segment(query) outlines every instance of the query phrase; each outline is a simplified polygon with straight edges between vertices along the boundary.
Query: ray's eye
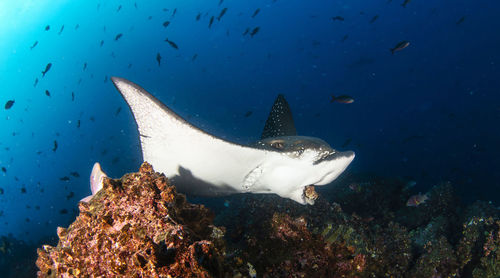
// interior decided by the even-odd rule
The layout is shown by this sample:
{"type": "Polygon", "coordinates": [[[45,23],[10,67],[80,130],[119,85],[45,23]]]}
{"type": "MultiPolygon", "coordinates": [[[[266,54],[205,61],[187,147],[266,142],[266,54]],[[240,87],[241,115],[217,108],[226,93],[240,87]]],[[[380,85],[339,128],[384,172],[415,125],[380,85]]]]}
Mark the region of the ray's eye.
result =
{"type": "Polygon", "coordinates": [[[269,145],[272,145],[270,146],[276,149],[279,149],[280,150],[284,148],[284,142],[282,141],[275,141],[273,142],[269,145]]]}

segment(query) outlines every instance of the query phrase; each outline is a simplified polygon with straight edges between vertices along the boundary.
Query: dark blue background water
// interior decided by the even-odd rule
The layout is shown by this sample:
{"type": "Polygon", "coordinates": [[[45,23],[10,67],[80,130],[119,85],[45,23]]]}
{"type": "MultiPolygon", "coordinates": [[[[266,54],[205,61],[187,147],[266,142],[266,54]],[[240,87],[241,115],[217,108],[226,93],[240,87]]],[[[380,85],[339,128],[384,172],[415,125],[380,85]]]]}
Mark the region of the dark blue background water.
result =
{"type": "Polygon", "coordinates": [[[124,101],[109,81],[110,76],[124,77],[141,85],[189,121],[216,135],[242,143],[258,140],[271,106],[278,92],[285,95],[293,111],[299,134],[320,137],[339,149],[350,137],[351,141],[344,149],[355,150],[357,157],[347,171],[351,174],[367,172],[417,181],[417,191],[424,192],[441,181],[450,180],[466,201],[479,199],[499,202],[500,121],[500,43],[498,14],[500,1],[412,1],[403,8],[402,0],[360,1],[300,1],[296,0],[222,1],[182,1],[20,1],[0,4],[2,22],[0,32],[0,117],[0,166],[6,168],[6,173],[0,172],[0,233],[35,240],[42,236],[54,234],[56,226],[67,226],[73,219],[78,200],[90,193],[88,178],[93,163],[99,161],[109,176],[116,177],[137,169],[142,160],[135,123],[124,101]],[[330,103],[331,95],[350,94],[355,100],[353,104],[330,103]],[[409,47],[392,55],[388,50],[404,39],[410,42],[409,47]],[[228,12],[208,29],[210,17],[218,16],[224,7],[228,12]],[[246,29],[261,28],[253,37],[243,34],[246,29]],[[9,100],[16,100],[11,110],[4,110],[2,106],[9,100]],[[50,61],[52,68],[43,78],[41,72],[50,61]],[[175,49],[165,42],[165,37],[175,42],[180,49],[175,49]],[[342,16],[345,21],[332,21],[333,16],[342,16]],[[160,67],[155,59],[158,52],[162,58],[160,67]],[[113,40],[118,33],[124,34],[118,41],[113,40]],[[54,140],[58,142],[58,149],[53,152],[54,140]],[[167,20],[171,22],[165,29],[162,24],[167,20]],[[259,8],[260,12],[252,19],[252,14],[259,8]],[[70,176],[76,170],[81,177],[70,176]],[[39,45],[30,49],[36,40],[39,45]],[[68,176],[69,182],[59,179],[68,176]]]}

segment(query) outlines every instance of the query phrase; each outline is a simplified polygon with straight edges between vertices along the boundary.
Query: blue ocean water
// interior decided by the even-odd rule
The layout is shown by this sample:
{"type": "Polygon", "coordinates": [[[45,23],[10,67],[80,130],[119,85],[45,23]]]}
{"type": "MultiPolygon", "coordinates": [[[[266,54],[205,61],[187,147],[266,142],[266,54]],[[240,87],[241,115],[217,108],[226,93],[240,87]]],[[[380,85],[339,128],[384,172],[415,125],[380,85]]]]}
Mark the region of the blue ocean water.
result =
{"type": "Polygon", "coordinates": [[[270,0],[242,1],[29,1],[0,2],[0,73],[0,167],[5,167],[0,174],[0,234],[35,241],[54,234],[57,226],[68,226],[75,218],[78,200],[90,194],[89,175],[94,162],[99,162],[110,177],[116,177],[137,170],[142,161],[136,125],[126,104],[110,81],[110,76],[119,76],[138,83],[191,123],[215,135],[241,143],[249,143],[259,139],[272,103],[278,94],[284,94],[292,109],[298,133],[322,138],[338,149],[356,151],[356,158],[346,171],[350,174],[365,173],[415,180],[417,190],[424,192],[441,181],[451,181],[455,189],[465,201],[482,200],[499,202],[500,128],[500,78],[500,43],[498,13],[500,5],[499,1],[411,1],[403,7],[403,1],[330,1],[270,0]],[[349,104],[330,102],[332,95],[350,95],[355,101],[349,104]],[[391,55],[390,49],[402,41],[409,41],[408,47],[391,55]],[[9,110],[3,107],[10,99],[15,101],[9,110]],[[52,67],[42,76],[49,62],[52,67]],[[178,49],[166,42],[167,37],[178,49]],[[217,19],[225,7],[227,12],[217,19]]]}

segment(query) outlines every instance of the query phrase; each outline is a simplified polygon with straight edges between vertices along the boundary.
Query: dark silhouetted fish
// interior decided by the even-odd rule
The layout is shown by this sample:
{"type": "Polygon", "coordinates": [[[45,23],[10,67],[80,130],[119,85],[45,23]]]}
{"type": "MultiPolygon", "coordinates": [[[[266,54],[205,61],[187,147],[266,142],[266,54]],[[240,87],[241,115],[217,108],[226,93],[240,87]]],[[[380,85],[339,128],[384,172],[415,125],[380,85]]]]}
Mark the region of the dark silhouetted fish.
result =
{"type": "Polygon", "coordinates": [[[218,17],[217,18],[217,19],[219,22],[222,17],[227,12],[227,8],[223,8],[218,17]]]}
{"type": "Polygon", "coordinates": [[[176,12],[177,12],[177,8],[175,8],[172,14],[172,17],[175,16],[176,12]]]}
{"type": "Polygon", "coordinates": [[[78,30],[79,26],[79,24],[76,24],[75,26],[75,30],[78,30]]]}
{"type": "Polygon", "coordinates": [[[176,49],[178,49],[178,48],[177,44],[172,41],[171,41],[167,38],[164,40],[171,45],[169,46],[171,46],[176,49]]]}
{"type": "Polygon", "coordinates": [[[246,28],[246,29],[242,35],[243,35],[243,36],[248,34],[250,30],[250,28],[246,28]]]}
{"type": "Polygon", "coordinates": [[[70,175],[77,178],[80,177],[79,173],[75,171],[74,172],[70,172],[70,175]]]}
{"type": "Polygon", "coordinates": [[[247,111],[244,115],[244,117],[248,117],[252,115],[253,113],[253,111],[247,111]]]}
{"type": "Polygon", "coordinates": [[[116,111],[115,112],[115,116],[118,116],[121,111],[122,107],[118,107],[116,111]]]}
{"type": "Polygon", "coordinates": [[[330,18],[334,21],[344,21],[344,18],[341,16],[337,16],[330,18]]]}
{"type": "Polygon", "coordinates": [[[51,69],[52,65],[51,63],[48,63],[46,66],[45,70],[40,73],[42,73],[42,77],[44,77],[47,72],[51,69]]]}
{"type": "Polygon", "coordinates": [[[77,128],[80,128],[81,124],[81,120],[77,120],[77,128]]]}
{"type": "Polygon", "coordinates": [[[31,47],[30,46],[30,50],[31,50],[38,45],[38,41],[35,41],[31,47]]]}
{"type": "Polygon", "coordinates": [[[122,33],[120,33],[115,36],[115,41],[116,41],[122,37],[122,33]]]}
{"type": "Polygon", "coordinates": [[[341,40],[341,42],[345,42],[348,38],[349,37],[346,33],[346,36],[345,34],[341,40]]]}
{"type": "Polygon", "coordinates": [[[345,148],[349,145],[352,140],[352,138],[350,138],[346,139],[346,140],[341,146],[341,148],[345,148]]]}
{"type": "Polygon", "coordinates": [[[71,179],[69,177],[65,176],[60,178],[58,178],[62,181],[68,181],[71,179]]]}
{"type": "Polygon", "coordinates": [[[34,85],[33,85],[35,88],[38,83],[38,78],[36,78],[34,82],[34,85]]]}
{"type": "Polygon", "coordinates": [[[58,35],[60,35],[62,33],[64,29],[64,25],[63,24],[59,32],[58,31],[58,35]]]}
{"type": "Polygon", "coordinates": [[[102,47],[104,43],[104,40],[101,40],[100,43],[100,47],[102,47]]]}
{"type": "MultiPolygon", "coordinates": [[[[27,194],[27,189],[23,186],[21,189],[21,193],[25,194],[26,192],[27,194]]],[[[26,221],[29,222],[29,221],[30,220],[26,221]]]]}
{"type": "Polygon", "coordinates": [[[355,102],[354,101],[354,100],[351,96],[345,95],[341,95],[336,97],[332,95],[331,98],[330,103],[334,102],[345,103],[347,104],[355,102]]]}
{"type": "Polygon", "coordinates": [[[160,53],[157,53],[156,57],[157,63],[158,61],[158,66],[160,66],[161,62],[161,57],[160,53]]]}
{"type": "Polygon", "coordinates": [[[151,20],[152,18],[152,16],[148,16],[148,20],[151,20]]]}
{"type": "Polygon", "coordinates": [[[108,81],[108,77],[106,74],[103,82],[106,83],[108,81]]]}
{"type": "Polygon", "coordinates": [[[3,195],[4,193],[4,189],[2,188],[0,188],[0,195],[3,195]]]}
{"type": "Polygon", "coordinates": [[[220,6],[223,2],[225,0],[220,0],[218,5],[220,6]]]}
{"type": "Polygon", "coordinates": [[[49,31],[50,29],[50,25],[48,25],[45,27],[45,31],[49,31]]]}
{"type": "Polygon", "coordinates": [[[456,23],[456,25],[459,25],[464,22],[465,18],[465,16],[462,16],[456,23]]]}
{"type": "Polygon", "coordinates": [[[66,196],[67,200],[68,200],[74,197],[74,192],[72,191],[66,196]]]}
{"type": "Polygon", "coordinates": [[[250,34],[251,38],[252,37],[259,32],[260,28],[261,27],[255,27],[250,34]]]}
{"type": "Polygon", "coordinates": [[[390,49],[390,50],[393,55],[396,51],[400,51],[404,49],[409,46],[410,43],[407,41],[402,41],[397,44],[396,45],[394,48],[390,49]]]}
{"type": "Polygon", "coordinates": [[[7,110],[9,109],[14,105],[15,101],[16,100],[8,100],[5,105],[5,109],[7,110]]]}
{"type": "Polygon", "coordinates": [[[196,17],[196,21],[199,21],[201,17],[201,13],[198,13],[196,17]]]}
{"type": "Polygon", "coordinates": [[[2,172],[6,173],[7,171],[8,170],[4,167],[2,167],[2,172]]]}
{"type": "Polygon", "coordinates": [[[87,67],[87,63],[85,62],[83,66],[83,71],[85,71],[87,67]]]}
{"type": "Polygon", "coordinates": [[[60,212],[60,214],[67,214],[68,212],[68,210],[66,209],[61,209],[60,212]]]}
{"type": "Polygon", "coordinates": [[[123,5],[119,5],[117,9],[117,13],[118,12],[121,10],[122,6],[123,5]]]}
{"type": "Polygon", "coordinates": [[[75,96],[74,92],[71,93],[72,99],[73,102],[75,98],[75,96]]]}
{"type": "Polygon", "coordinates": [[[404,0],[404,2],[402,4],[403,7],[407,7],[405,6],[412,0],[404,0]]]}
{"type": "Polygon", "coordinates": [[[169,26],[170,22],[171,21],[166,21],[163,23],[163,27],[165,27],[165,28],[169,26]]]}
{"type": "Polygon", "coordinates": [[[378,19],[379,15],[375,15],[370,21],[370,23],[373,23],[378,19]]]}
{"type": "Polygon", "coordinates": [[[260,8],[257,8],[254,12],[251,17],[254,18],[256,17],[254,16],[257,16],[260,11],[260,8]]]}
{"type": "Polygon", "coordinates": [[[211,28],[212,25],[214,20],[214,16],[213,15],[210,19],[209,23],[208,28],[211,28]]]}
{"type": "Polygon", "coordinates": [[[192,58],[192,62],[193,61],[197,58],[198,54],[194,54],[192,58]]]}
{"type": "Polygon", "coordinates": [[[56,140],[54,140],[54,146],[52,150],[54,151],[52,152],[56,152],[57,148],[58,148],[58,144],[56,140]]]}
{"type": "Polygon", "coordinates": [[[51,95],[49,91],[50,90],[45,90],[45,92],[46,96],[50,97],[51,95]]]}

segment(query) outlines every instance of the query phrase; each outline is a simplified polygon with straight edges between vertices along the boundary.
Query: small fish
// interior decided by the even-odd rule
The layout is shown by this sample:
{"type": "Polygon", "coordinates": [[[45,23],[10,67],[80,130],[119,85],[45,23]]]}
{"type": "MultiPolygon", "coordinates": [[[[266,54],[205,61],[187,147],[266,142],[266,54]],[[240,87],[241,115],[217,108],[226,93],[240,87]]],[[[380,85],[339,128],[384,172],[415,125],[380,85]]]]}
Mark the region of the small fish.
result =
{"type": "Polygon", "coordinates": [[[259,14],[260,10],[260,8],[257,8],[254,12],[251,17],[254,18],[256,17],[254,16],[257,16],[259,14]]]}
{"type": "Polygon", "coordinates": [[[248,117],[252,115],[253,113],[253,111],[247,111],[244,115],[244,117],[248,117]]]}
{"type": "Polygon", "coordinates": [[[67,214],[68,212],[68,210],[66,209],[61,209],[60,212],[60,214],[67,214]]]}
{"type": "Polygon", "coordinates": [[[177,8],[176,8],[173,10],[172,17],[175,16],[176,12],[177,12],[177,8]]]}
{"type": "Polygon", "coordinates": [[[116,35],[114,40],[116,41],[122,37],[122,33],[120,33],[116,35]]]}
{"type": "Polygon", "coordinates": [[[121,111],[122,107],[118,107],[116,111],[115,112],[115,116],[119,116],[118,115],[121,111]]]}
{"type": "Polygon", "coordinates": [[[218,5],[220,6],[223,2],[225,0],[220,0],[218,5]]]}
{"type": "Polygon", "coordinates": [[[162,25],[164,26],[162,27],[166,27],[165,28],[169,26],[170,22],[171,21],[165,21],[162,25]]]}
{"type": "Polygon", "coordinates": [[[58,31],[58,35],[60,35],[62,33],[64,29],[64,25],[63,24],[59,32],[58,31]]]}
{"type": "Polygon", "coordinates": [[[465,18],[465,16],[462,16],[456,23],[456,25],[459,25],[464,22],[465,18]]]}
{"type": "Polygon", "coordinates": [[[409,189],[414,187],[417,183],[416,181],[412,180],[411,180],[407,182],[403,189],[405,190],[409,190],[409,189]]]}
{"type": "Polygon", "coordinates": [[[256,27],[251,31],[250,36],[252,37],[259,32],[260,28],[261,27],[256,27]]]}
{"type": "Polygon", "coordinates": [[[379,15],[375,15],[370,21],[369,23],[371,23],[369,24],[373,23],[378,19],[379,15]]]}
{"type": "Polygon", "coordinates": [[[345,42],[349,36],[346,34],[346,36],[345,34],[341,40],[341,42],[345,42]]]}
{"type": "Polygon", "coordinates": [[[177,44],[172,41],[171,41],[167,38],[166,37],[165,41],[170,44],[173,48],[178,49],[178,48],[177,44]]]}
{"type": "Polygon", "coordinates": [[[415,207],[426,202],[429,198],[427,194],[423,194],[423,195],[420,193],[410,197],[407,202],[406,205],[410,207],[415,207]]]}
{"type": "Polygon", "coordinates": [[[352,140],[352,138],[350,138],[346,139],[346,140],[341,146],[341,148],[345,148],[349,145],[352,140]]]}
{"type": "Polygon", "coordinates": [[[44,77],[47,72],[51,69],[52,65],[51,63],[48,63],[46,66],[45,70],[40,73],[42,73],[42,77],[44,77]]]}
{"type": "Polygon", "coordinates": [[[70,175],[77,178],[80,177],[79,173],[75,171],[74,172],[70,172],[70,175]]]}
{"type": "Polygon", "coordinates": [[[27,194],[27,189],[23,186],[21,189],[21,193],[25,194],[26,192],[27,194]]]}
{"type": "Polygon", "coordinates": [[[220,21],[223,15],[227,12],[227,8],[223,8],[218,17],[217,18],[218,21],[220,21]]]}
{"type": "Polygon", "coordinates": [[[87,67],[87,63],[85,62],[83,66],[83,71],[85,71],[87,67]]]}
{"type": "Polygon", "coordinates": [[[50,90],[45,90],[45,92],[46,96],[51,97],[51,95],[49,91],[50,90]]]}
{"type": "Polygon", "coordinates": [[[103,82],[106,83],[108,81],[108,77],[106,74],[103,82]]]}
{"type": "Polygon", "coordinates": [[[151,20],[152,18],[152,16],[148,16],[148,20],[151,20]]]}
{"type": "Polygon", "coordinates": [[[45,31],[49,31],[50,29],[50,25],[48,25],[45,27],[45,31]]]}
{"type": "Polygon", "coordinates": [[[30,46],[30,50],[31,50],[38,45],[38,41],[35,41],[31,47],[30,46]]]}
{"type": "Polygon", "coordinates": [[[336,97],[332,95],[331,98],[330,103],[335,102],[343,103],[347,104],[355,102],[354,101],[354,100],[351,96],[345,95],[341,95],[336,97]]]}
{"type": "Polygon", "coordinates": [[[33,86],[36,87],[36,85],[37,85],[39,80],[37,79],[39,78],[36,78],[33,86]]]}
{"type": "Polygon", "coordinates": [[[16,100],[10,100],[6,102],[5,106],[5,110],[8,110],[9,109],[14,105],[15,101],[16,100]]]}
{"type": "Polygon", "coordinates": [[[67,200],[68,200],[74,197],[74,192],[72,191],[66,196],[67,200]]]}
{"type": "Polygon", "coordinates": [[[2,172],[6,173],[7,171],[8,170],[4,167],[0,168],[2,169],[2,172]]]}
{"type": "Polygon", "coordinates": [[[118,12],[121,10],[122,6],[123,5],[119,5],[117,9],[117,13],[118,12]]]}
{"type": "Polygon", "coordinates": [[[210,29],[212,25],[214,20],[214,16],[213,15],[210,19],[208,27],[210,29]]]}
{"type": "Polygon", "coordinates": [[[341,16],[336,16],[331,18],[333,22],[334,21],[344,21],[344,18],[341,16]]]}
{"type": "Polygon", "coordinates": [[[390,49],[390,50],[393,55],[396,51],[400,51],[404,49],[410,45],[411,44],[407,41],[402,41],[397,44],[396,45],[394,48],[390,49]]]}
{"type": "Polygon", "coordinates": [[[101,40],[100,43],[100,47],[102,47],[104,43],[104,40],[101,40]]]}
{"type": "Polygon", "coordinates": [[[3,195],[4,193],[4,189],[2,188],[0,188],[0,195],[3,195]]]}
{"type": "Polygon", "coordinates": [[[158,54],[157,52],[156,59],[158,63],[158,66],[160,66],[161,62],[161,58],[162,58],[159,52],[158,54]]]}
{"type": "Polygon", "coordinates": [[[64,176],[58,179],[62,180],[60,181],[68,181],[71,179],[67,176],[64,176]]]}
{"type": "Polygon", "coordinates": [[[198,54],[194,54],[192,58],[192,62],[193,61],[197,58],[198,54]]]}
{"type": "Polygon", "coordinates": [[[135,3],[134,1],[134,6],[137,10],[138,8],[136,1],[135,3]]]}
{"type": "Polygon", "coordinates": [[[248,34],[250,30],[250,28],[246,28],[246,29],[242,35],[243,35],[243,36],[248,34]]]}
{"type": "Polygon", "coordinates": [[[404,0],[404,2],[402,4],[403,7],[406,7],[407,4],[410,3],[411,0],[404,0]]]}
{"type": "Polygon", "coordinates": [[[57,148],[58,148],[58,144],[56,140],[54,140],[54,146],[52,150],[54,151],[52,152],[56,152],[57,148]]]}
{"type": "Polygon", "coordinates": [[[75,99],[75,95],[74,92],[71,93],[72,97],[72,101],[76,100],[75,99]]]}
{"type": "Polygon", "coordinates": [[[76,24],[75,26],[75,30],[78,30],[79,26],[79,24],[76,24]]]}
{"type": "Polygon", "coordinates": [[[201,17],[201,13],[198,13],[196,17],[196,21],[199,21],[201,17]]]}
{"type": "Polygon", "coordinates": [[[78,120],[77,123],[77,128],[80,128],[81,124],[81,120],[78,120]]]}

